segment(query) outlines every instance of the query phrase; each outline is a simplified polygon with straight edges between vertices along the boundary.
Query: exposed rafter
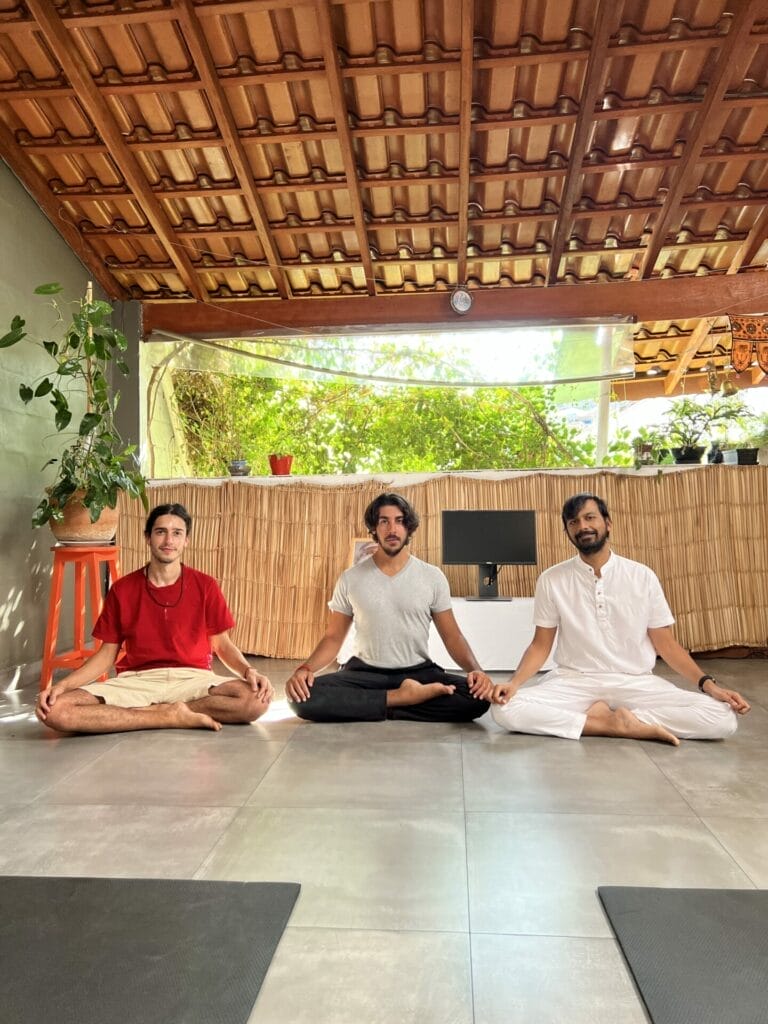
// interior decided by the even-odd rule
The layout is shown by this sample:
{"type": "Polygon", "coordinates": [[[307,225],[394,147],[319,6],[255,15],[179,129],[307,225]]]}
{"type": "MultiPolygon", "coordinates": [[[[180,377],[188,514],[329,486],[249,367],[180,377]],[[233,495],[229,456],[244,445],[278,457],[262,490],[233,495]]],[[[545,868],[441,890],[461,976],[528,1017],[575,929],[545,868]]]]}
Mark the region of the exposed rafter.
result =
{"type": "Polygon", "coordinates": [[[255,226],[279,293],[284,298],[289,296],[289,288],[279,255],[271,238],[269,224],[262,202],[256,190],[251,169],[232,112],[223,95],[218,76],[206,39],[201,30],[196,13],[196,9],[190,0],[173,0],[174,9],[178,15],[190,53],[199,72],[204,89],[227,148],[228,153],[244,195],[247,207],[255,226]]]}
{"type": "Polygon", "coordinates": [[[554,285],[558,278],[561,257],[567,240],[570,234],[572,209],[581,189],[581,170],[594,124],[594,112],[597,99],[606,68],[606,55],[614,8],[611,0],[598,0],[592,44],[587,64],[578,117],[574,129],[570,150],[569,167],[563,187],[559,216],[552,242],[547,280],[548,285],[554,285]]]}
{"type": "MultiPolygon", "coordinates": [[[[503,323],[543,314],[572,317],[603,311],[637,315],[635,390],[696,385],[711,336],[696,350],[697,324],[727,311],[758,312],[768,309],[768,201],[765,120],[768,103],[768,1],[736,0],[725,7],[703,0],[646,0],[641,19],[628,3],[558,4],[511,4],[505,0],[223,0],[29,1],[0,12],[0,131],[11,163],[101,282],[148,303],[171,303],[178,330],[195,305],[181,300],[193,292],[219,307],[275,324],[382,325],[457,323],[445,299],[457,280],[471,285],[476,301],[461,325],[503,323]],[[665,290],[626,288],[642,266],[646,278],[665,290]]],[[[721,370],[729,356],[718,333],[712,359],[721,370]]],[[[753,370],[737,382],[751,386],[753,370]]]]}
{"type": "Polygon", "coordinates": [[[731,274],[737,273],[744,267],[749,267],[753,265],[759,251],[768,238],[768,204],[762,210],[749,232],[748,236],[739,247],[738,251],[734,254],[727,272],[731,274]]]}
{"type": "Polygon", "coordinates": [[[349,198],[360,251],[360,257],[365,273],[367,290],[370,295],[376,295],[376,285],[367,234],[357,167],[349,127],[349,119],[339,64],[339,54],[333,35],[333,28],[330,13],[330,0],[314,0],[322,49],[324,55],[327,75],[327,82],[334,108],[338,141],[347,182],[349,198]]]}
{"type": "Polygon", "coordinates": [[[703,102],[697,112],[698,131],[692,133],[686,141],[683,154],[675,171],[672,184],[664,200],[661,213],[654,222],[650,241],[639,268],[639,277],[646,278],[651,277],[665,238],[676,218],[688,183],[690,173],[704,148],[704,127],[719,110],[728,85],[734,75],[734,69],[742,67],[744,45],[747,41],[754,21],[764,7],[764,0],[744,0],[743,4],[737,7],[728,35],[719,51],[703,102]]]}
{"type": "Polygon", "coordinates": [[[188,256],[176,237],[172,226],[165,212],[153,193],[136,159],[127,146],[106,102],[95,85],[86,65],[54,7],[45,0],[27,0],[27,6],[35,18],[49,46],[77,93],[80,102],[102,138],[114,156],[123,174],[179,274],[184,286],[195,299],[205,300],[205,293],[197,279],[188,256]]]}
{"type": "Polygon", "coordinates": [[[667,375],[664,385],[664,390],[667,395],[672,394],[683,377],[691,362],[701,347],[718,318],[712,317],[700,321],[690,337],[673,370],[667,375]]]}
{"type": "Polygon", "coordinates": [[[470,182],[471,122],[473,75],[474,5],[474,0],[462,0],[460,16],[461,22],[461,49],[459,103],[459,137],[458,194],[457,284],[464,285],[467,278],[467,252],[470,182]]]}

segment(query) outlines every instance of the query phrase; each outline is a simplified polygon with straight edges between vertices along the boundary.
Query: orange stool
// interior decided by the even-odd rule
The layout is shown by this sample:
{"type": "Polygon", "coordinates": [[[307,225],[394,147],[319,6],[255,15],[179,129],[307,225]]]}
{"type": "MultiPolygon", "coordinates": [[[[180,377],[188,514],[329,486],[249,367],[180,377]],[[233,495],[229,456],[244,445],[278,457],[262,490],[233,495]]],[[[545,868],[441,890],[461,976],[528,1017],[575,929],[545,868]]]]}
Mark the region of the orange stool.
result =
{"type": "MultiPolygon", "coordinates": [[[[119,547],[112,545],[57,545],[51,548],[54,553],[54,563],[40,684],[40,690],[45,689],[52,680],[54,668],[76,669],[101,647],[101,642],[95,639],[91,647],[86,646],[85,636],[86,582],[87,575],[92,620],[94,624],[102,608],[102,596],[99,570],[102,563],[107,564],[111,584],[119,577],[119,547]],[[74,646],[72,650],[56,655],[56,650],[62,598],[62,588],[65,566],[72,562],[74,569],[74,646]]],[[[106,674],[100,677],[105,680],[106,674]]]]}

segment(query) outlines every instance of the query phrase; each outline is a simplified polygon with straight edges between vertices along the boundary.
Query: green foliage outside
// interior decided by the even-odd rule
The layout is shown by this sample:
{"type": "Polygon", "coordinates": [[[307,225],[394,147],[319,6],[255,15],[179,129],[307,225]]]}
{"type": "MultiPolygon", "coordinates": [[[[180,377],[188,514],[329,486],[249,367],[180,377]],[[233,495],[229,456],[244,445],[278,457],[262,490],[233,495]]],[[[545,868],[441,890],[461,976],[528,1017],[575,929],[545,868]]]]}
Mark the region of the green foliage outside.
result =
{"type": "MultiPolygon", "coordinates": [[[[389,387],[357,383],[293,380],[224,375],[205,371],[174,370],[174,388],[193,472],[201,477],[225,475],[230,460],[245,457],[256,474],[268,472],[268,455],[274,451],[294,454],[294,474],[336,474],[590,466],[594,460],[594,442],[582,440],[558,415],[550,390],[541,387],[513,388],[389,387]]],[[[630,465],[632,460],[627,438],[623,434],[614,444],[605,464],[630,465]]]]}

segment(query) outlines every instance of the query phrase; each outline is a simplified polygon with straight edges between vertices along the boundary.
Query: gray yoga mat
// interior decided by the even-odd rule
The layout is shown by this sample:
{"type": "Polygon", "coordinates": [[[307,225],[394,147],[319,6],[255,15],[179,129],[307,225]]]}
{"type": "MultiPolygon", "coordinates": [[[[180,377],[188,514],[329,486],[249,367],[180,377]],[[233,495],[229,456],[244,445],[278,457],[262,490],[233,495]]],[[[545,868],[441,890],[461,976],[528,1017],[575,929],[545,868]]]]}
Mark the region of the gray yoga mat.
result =
{"type": "Polygon", "coordinates": [[[9,1024],[182,1024],[246,1024],[273,955],[300,890],[299,884],[168,880],[29,877],[0,876],[0,1015],[9,1024]]]}
{"type": "Polygon", "coordinates": [[[768,890],[676,889],[600,886],[598,893],[653,1024],[766,1024],[768,1020],[768,890]]]}

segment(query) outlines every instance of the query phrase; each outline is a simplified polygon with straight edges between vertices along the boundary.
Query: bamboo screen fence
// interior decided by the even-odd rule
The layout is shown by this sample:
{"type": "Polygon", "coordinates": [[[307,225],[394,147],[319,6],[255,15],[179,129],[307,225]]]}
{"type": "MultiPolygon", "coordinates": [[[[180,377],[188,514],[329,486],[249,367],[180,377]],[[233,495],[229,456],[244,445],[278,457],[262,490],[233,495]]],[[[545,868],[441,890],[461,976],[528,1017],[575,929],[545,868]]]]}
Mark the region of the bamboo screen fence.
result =
{"type": "MultiPolygon", "coordinates": [[[[195,523],[185,561],[218,579],[238,623],[232,639],[247,653],[283,658],[306,658],[324,630],[328,601],[337,576],[348,566],[352,538],[364,536],[362,520],[365,507],[377,494],[393,489],[408,498],[420,513],[421,524],[412,541],[413,554],[440,566],[441,550],[441,509],[531,508],[537,511],[538,567],[503,567],[498,580],[501,595],[532,596],[538,572],[574,553],[562,531],[559,508],[569,495],[588,490],[605,498],[613,516],[613,550],[649,565],[658,574],[677,620],[676,635],[683,645],[698,652],[735,646],[768,648],[768,521],[766,515],[768,467],[704,466],[689,470],[646,474],[628,471],[560,472],[473,475],[457,474],[438,475],[412,482],[405,478],[312,482],[311,478],[244,478],[221,481],[165,481],[150,485],[150,505],[176,500],[187,506],[195,523]]],[[[145,564],[144,511],[138,503],[123,501],[118,541],[122,548],[123,573],[145,564]]],[[[454,597],[476,593],[476,568],[445,566],[454,597]]]]}

